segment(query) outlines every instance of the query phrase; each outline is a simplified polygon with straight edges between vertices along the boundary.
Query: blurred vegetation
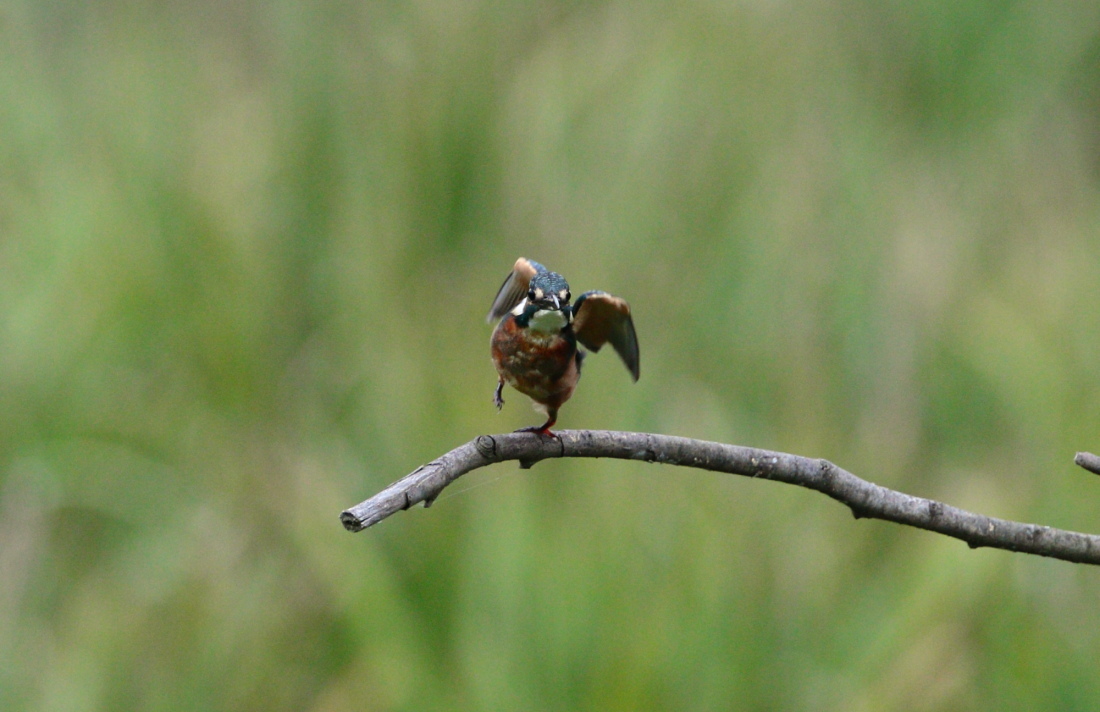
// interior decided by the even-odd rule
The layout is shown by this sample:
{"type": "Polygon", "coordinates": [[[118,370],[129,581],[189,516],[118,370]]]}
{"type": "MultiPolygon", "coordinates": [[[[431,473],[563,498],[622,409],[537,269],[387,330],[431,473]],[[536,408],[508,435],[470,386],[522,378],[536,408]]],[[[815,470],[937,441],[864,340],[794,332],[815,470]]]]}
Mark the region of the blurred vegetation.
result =
{"type": "Polygon", "coordinates": [[[854,522],[844,508],[808,491],[699,472],[604,461],[544,462],[528,473],[507,465],[470,475],[429,512],[411,511],[355,537],[340,529],[338,511],[472,436],[537,423],[525,399],[514,392],[496,415],[484,312],[513,259],[524,254],[566,274],[575,290],[603,288],[631,301],[642,345],[642,380],[634,386],[613,355],[593,358],[560,426],[651,430],[823,456],[882,484],[1003,517],[1100,532],[1098,483],[1070,464],[1074,451],[1100,447],[1100,4],[1083,2],[477,2],[10,2],[0,5],[0,710],[45,710],[1092,710],[1100,708],[1100,570],[1000,552],[971,551],[956,541],[876,522],[854,522]]]}

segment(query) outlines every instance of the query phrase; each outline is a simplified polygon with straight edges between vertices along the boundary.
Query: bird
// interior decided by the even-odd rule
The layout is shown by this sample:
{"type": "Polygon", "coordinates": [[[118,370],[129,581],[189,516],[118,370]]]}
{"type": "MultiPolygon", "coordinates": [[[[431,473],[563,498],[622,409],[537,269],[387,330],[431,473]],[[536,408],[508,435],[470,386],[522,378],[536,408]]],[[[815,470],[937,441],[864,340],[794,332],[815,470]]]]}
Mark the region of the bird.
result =
{"type": "Polygon", "coordinates": [[[612,344],[636,383],[640,375],[639,348],[630,308],[626,301],[600,290],[586,291],[571,304],[571,291],[565,278],[530,259],[519,257],[498,292],[485,321],[490,322],[500,319],[491,336],[491,356],[499,378],[492,400],[499,412],[503,405],[503,388],[506,383],[533,400],[536,410],[542,410],[548,418],[542,425],[522,428],[515,432],[530,432],[554,438],[559,437],[549,429],[556,424],[559,409],[572,395],[578,382],[585,353],[578,344],[596,353],[607,343],[612,344]]]}

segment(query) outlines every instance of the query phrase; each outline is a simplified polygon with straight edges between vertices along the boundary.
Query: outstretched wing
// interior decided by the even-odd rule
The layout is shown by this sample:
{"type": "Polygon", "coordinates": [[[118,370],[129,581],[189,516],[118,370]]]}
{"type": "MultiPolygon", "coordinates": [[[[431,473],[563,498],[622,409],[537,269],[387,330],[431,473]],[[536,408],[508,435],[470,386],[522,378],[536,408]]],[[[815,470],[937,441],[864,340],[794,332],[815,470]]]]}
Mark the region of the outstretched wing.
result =
{"type": "Polygon", "coordinates": [[[579,296],[573,307],[574,316],[573,329],[578,340],[593,352],[597,352],[605,343],[609,341],[637,382],[640,373],[639,348],[629,306],[624,300],[601,291],[589,291],[579,296]]]}
{"type": "Polygon", "coordinates": [[[486,320],[490,323],[502,317],[514,308],[527,294],[531,279],[538,273],[547,272],[546,268],[536,262],[520,257],[515,263],[513,270],[505,280],[497,294],[486,320]]]}

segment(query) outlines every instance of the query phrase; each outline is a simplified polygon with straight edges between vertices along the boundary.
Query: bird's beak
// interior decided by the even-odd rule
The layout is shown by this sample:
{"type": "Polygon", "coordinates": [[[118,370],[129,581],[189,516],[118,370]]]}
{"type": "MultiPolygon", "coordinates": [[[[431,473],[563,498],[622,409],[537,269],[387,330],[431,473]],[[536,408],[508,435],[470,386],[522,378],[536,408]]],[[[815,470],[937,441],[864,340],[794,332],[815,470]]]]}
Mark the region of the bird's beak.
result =
{"type": "Polygon", "coordinates": [[[549,295],[549,297],[553,302],[555,310],[560,310],[561,307],[559,298],[555,295],[549,295]]]}

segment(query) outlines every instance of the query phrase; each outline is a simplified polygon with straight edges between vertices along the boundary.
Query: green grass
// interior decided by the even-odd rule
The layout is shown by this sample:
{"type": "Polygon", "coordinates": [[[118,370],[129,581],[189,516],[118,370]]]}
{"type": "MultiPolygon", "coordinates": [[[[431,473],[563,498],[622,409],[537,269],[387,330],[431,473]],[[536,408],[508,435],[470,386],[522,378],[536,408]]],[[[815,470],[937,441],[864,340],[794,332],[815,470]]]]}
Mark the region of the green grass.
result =
{"type": "Polygon", "coordinates": [[[506,466],[472,474],[428,512],[413,510],[355,537],[339,528],[339,511],[468,438],[537,422],[525,399],[514,392],[496,415],[484,312],[513,260],[523,254],[567,275],[575,292],[600,287],[630,300],[641,342],[643,378],[634,386],[613,355],[594,356],[560,426],[650,430],[819,455],[880,483],[993,515],[1096,532],[1096,484],[1070,464],[1075,450],[1100,448],[1100,240],[1100,9],[1073,3],[548,3],[78,4],[54,1],[0,5],[0,671],[2,710],[816,710],[1097,709],[1100,695],[1092,664],[1100,651],[1100,573],[1089,568],[966,547],[938,536],[860,520],[816,494],[706,473],[601,461],[545,462],[528,472],[506,466]]]}

